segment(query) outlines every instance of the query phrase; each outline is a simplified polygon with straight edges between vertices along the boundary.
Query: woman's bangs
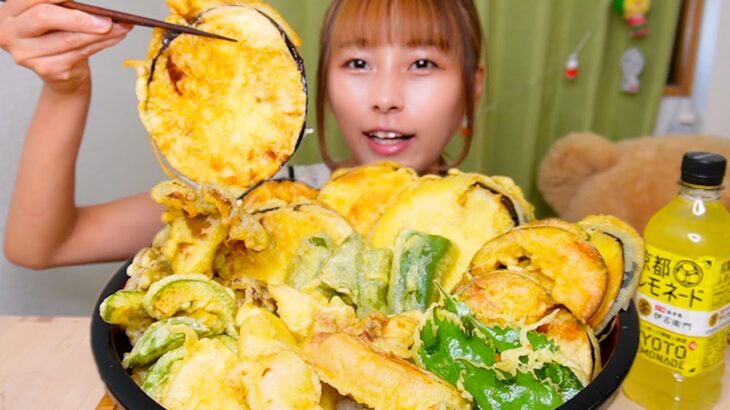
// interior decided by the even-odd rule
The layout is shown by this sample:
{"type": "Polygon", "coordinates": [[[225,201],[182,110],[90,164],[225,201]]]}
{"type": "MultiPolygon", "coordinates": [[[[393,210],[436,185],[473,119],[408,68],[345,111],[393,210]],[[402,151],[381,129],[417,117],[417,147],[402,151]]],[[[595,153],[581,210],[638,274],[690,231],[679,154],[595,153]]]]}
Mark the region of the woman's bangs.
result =
{"type": "Polygon", "coordinates": [[[462,56],[460,34],[454,7],[449,7],[449,0],[350,0],[341,2],[334,18],[330,36],[333,41],[331,45],[333,52],[344,47],[355,46],[360,47],[379,46],[383,44],[398,44],[410,47],[423,46],[435,47],[456,56],[462,56]]]}

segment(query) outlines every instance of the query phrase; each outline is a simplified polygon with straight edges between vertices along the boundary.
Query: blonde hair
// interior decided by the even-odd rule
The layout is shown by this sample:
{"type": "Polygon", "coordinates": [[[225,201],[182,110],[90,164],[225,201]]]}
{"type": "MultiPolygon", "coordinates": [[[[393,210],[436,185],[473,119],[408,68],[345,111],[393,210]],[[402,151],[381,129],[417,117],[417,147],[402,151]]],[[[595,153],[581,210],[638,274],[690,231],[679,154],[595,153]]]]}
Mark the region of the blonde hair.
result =
{"type": "Polygon", "coordinates": [[[464,146],[454,162],[443,168],[454,167],[462,163],[468,154],[472,139],[475,110],[475,74],[479,68],[482,45],[482,27],[473,0],[333,0],[326,13],[320,36],[320,54],[317,74],[316,117],[319,147],[324,162],[331,168],[338,168],[339,164],[333,160],[327,149],[325,127],[325,110],[328,88],[327,84],[328,66],[333,51],[345,44],[377,45],[401,40],[406,44],[427,44],[451,53],[461,64],[467,122],[464,132],[464,146]],[[337,39],[336,43],[332,44],[332,39],[337,39]]]}

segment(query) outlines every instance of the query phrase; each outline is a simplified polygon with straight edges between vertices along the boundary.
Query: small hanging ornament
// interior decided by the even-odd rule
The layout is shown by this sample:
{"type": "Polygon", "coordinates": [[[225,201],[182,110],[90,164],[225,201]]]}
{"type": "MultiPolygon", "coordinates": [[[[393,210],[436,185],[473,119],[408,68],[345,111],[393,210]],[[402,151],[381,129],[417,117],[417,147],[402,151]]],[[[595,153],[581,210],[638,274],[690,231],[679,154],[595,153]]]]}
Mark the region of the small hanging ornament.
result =
{"type": "Polygon", "coordinates": [[[635,38],[646,36],[649,32],[647,25],[646,15],[650,8],[651,0],[614,0],[614,7],[622,16],[629,26],[631,36],[635,38]]]}
{"type": "Polygon", "coordinates": [[[578,76],[579,72],[579,65],[577,53],[574,52],[569,55],[565,67],[564,71],[565,77],[569,80],[574,80],[578,76]]]}
{"type": "Polygon", "coordinates": [[[471,136],[471,133],[469,129],[469,119],[466,115],[464,117],[461,124],[460,131],[462,137],[465,138],[471,136]]]}
{"type": "Polygon", "coordinates": [[[594,31],[593,29],[584,34],[576,46],[573,50],[568,56],[567,60],[564,67],[564,75],[570,82],[576,79],[580,73],[579,62],[579,54],[582,49],[590,38],[594,31]]]}
{"type": "Polygon", "coordinates": [[[639,77],[643,70],[645,61],[642,53],[637,48],[632,47],[623,54],[621,60],[621,67],[623,75],[622,82],[622,91],[633,94],[638,93],[640,86],[639,77]]]}

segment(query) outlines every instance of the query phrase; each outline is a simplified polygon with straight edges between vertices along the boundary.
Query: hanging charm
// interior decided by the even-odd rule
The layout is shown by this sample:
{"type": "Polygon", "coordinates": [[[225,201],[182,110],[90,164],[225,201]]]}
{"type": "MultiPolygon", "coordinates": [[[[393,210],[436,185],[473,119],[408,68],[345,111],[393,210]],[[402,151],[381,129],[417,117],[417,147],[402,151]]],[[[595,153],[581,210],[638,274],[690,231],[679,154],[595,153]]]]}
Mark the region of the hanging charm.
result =
{"type": "Polygon", "coordinates": [[[638,93],[640,86],[639,77],[643,70],[645,61],[642,52],[633,46],[623,54],[621,60],[621,67],[623,75],[622,80],[622,91],[633,94],[638,93]]]}
{"type": "Polygon", "coordinates": [[[575,80],[580,73],[579,62],[579,54],[582,49],[590,38],[594,31],[593,29],[585,33],[571,53],[569,54],[563,70],[564,74],[567,79],[571,81],[575,80]]]}
{"type": "Polygon", "coordinates": [[[646,26],[647,21],[646,16],[647,12],[649,11],[651,0],[614,0],[614,9],[621,13],[624,20],[626,21],[630,28],[630,33],[632,37],[637,38],[645,36],[650,32],[646,26]]]}
{"type": "Polygon", "coordinates": [[[569,80],[574,80],[578,76],[579,72],[579,65],[577,53],[574,52],[569,55],[565,67],[564,71],[565,77],[569,80]]]}
{"type": "Polygon", "coordinates": [[[465,115],[462,121],[460,129],[461,136],[464,138],[469,137],[471,134],[469,128],[469,118],[465,115]]]}

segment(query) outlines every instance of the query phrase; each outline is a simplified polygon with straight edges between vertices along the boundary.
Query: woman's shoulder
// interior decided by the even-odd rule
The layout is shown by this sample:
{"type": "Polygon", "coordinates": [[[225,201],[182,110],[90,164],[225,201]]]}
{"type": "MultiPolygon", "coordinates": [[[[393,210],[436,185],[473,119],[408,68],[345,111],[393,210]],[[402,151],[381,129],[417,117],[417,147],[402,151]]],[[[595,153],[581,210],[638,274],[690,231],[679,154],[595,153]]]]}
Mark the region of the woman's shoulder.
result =
{"type": "Polygon", "coordinates": [[[331,170],[323,163],[316,163],[318,164],[304,165],[288,165],[281,168],[271,179],[290,179],[305,183],[315,188],[321,188],[324,183],[331,177],[331,170]]]}

